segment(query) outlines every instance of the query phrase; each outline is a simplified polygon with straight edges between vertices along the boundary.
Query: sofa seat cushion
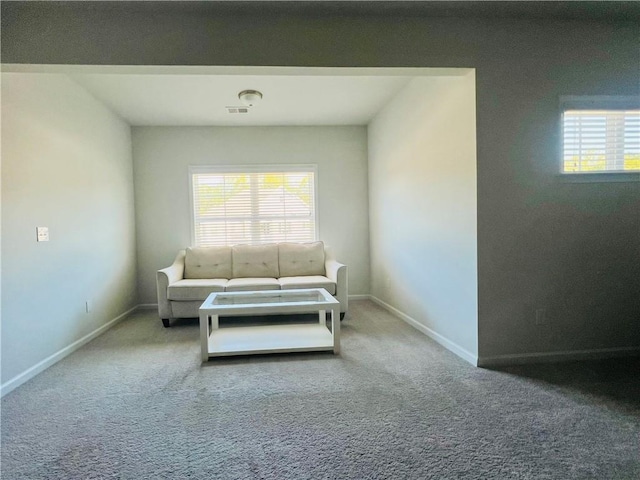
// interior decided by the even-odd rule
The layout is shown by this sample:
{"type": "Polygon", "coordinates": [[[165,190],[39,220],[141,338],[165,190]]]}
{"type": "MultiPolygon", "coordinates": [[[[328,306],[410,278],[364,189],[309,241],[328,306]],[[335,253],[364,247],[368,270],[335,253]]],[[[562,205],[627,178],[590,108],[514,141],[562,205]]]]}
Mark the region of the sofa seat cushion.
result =
{"type": "Polygon", "coordinates": [[[229,279],[232,275],[232,266],[231,247],[227,246],[216,246],[212,247],[190,247],[186,249],[184,279],[229,279]]]}
{"type": "Polygon", "coordinates": [[[319,241],[318,242],[302,243],[281,243],[278,245],[279,255],[279,269],[281,277],[308,276],[325,275],[325,252],[323,242],[319,241]]]}
{"type": "Polygon", "coordinates": [[[234,278],[229,280],[224,290],[230,292],[235,291],[245,291],[278,290],[280,289],[280,284],[277,279],[273,278],[234,278]]]}
{"type": "Polygon", "coordinates": [[[320,275],[315,275],[311,276],[305,276],[283,277],[279,278],[281,289],[323,288],[326,289],[331,295],[335,295],[336,291],[336,283],[324,276],[320,275]]]}
{"type": "Polygon", "coordinates": [[[275,278],[279,277],[278,256],[278,244],[267,244],[265,245],[236,245],[232,247],[232,279],[247,278],[264,278],[266,277],[275,278]]]}
{"type": "Polygon", "coordinates": [[[223,292],[229,280],[226,279],[182,279],[169,285],[167,291],[167,296],[169,300],[180,301],[204,301],[211,292],[223,292]]]}

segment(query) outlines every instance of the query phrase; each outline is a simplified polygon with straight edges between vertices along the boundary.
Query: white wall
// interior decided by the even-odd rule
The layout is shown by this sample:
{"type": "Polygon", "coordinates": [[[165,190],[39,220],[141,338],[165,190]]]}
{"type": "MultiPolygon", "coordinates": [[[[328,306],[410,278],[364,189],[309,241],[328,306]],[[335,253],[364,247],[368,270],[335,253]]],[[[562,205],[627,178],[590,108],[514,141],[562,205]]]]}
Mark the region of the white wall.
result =
{"type": "Polygon", "coordinates": [[[478,353],[477,298],[477,233],[475,107],[475,74],[466,70],[466,76],[415,79],[388,104],[369,125],[369,186],[372,295],[410,317],[458,353],[471,361],[478,353]]]}
{"type": "Polygon", "coordinates": [[[2,78],[2,316],[2,374],[3,392],[16,386],[41,362],[99,328],[136,305],[135,240],[131,138],[129,126],[98,102],[79,86],[63,75],[3,73],[2,78]],[[49,226],[50,242],[36,242],[36,226],[49,226]],[[85,300],[91,301],[91,312],[85,312],[85,300]]]}
{"type": "Polygon", "coordinates": [[[178,250],[190,245],[191,234],[188,166],[196,165],[318,164],[318,209],[321,240],[334,249],[337,258],[349,267],[349,294],[369,294],[369,263],[367,177],[367,146],[366,127],[133,127],[134,170],[136,198],[138,277],[141,303],[157,303],[155,280],[156,270],[170,265],[178,250]]]}

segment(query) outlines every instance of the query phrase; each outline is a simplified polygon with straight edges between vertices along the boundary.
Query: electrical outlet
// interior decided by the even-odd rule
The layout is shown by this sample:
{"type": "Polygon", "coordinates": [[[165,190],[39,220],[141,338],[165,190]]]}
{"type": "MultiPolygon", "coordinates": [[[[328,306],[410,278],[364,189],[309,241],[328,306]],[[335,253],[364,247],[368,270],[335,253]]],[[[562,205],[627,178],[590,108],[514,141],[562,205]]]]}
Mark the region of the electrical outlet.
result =
{"type": "Polygon", "coordinates": [[[546,309],[544,308],[539,308],[535,310],[535,325],[546,325],[547,323],[546,313],[546,309]]]}

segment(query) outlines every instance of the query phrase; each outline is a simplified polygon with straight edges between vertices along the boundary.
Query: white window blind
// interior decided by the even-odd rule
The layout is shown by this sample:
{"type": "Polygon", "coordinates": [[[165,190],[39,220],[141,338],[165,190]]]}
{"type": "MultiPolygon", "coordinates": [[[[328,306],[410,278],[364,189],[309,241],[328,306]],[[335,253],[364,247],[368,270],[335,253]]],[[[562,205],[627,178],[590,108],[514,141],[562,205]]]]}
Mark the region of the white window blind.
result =
{"type": "Polygon", "coordinates": [[[619,110],[591,109],[572,109],[564,111],[562,120],[563,128],[563,173],[626,172],[640,172],[640,109],[619,110]]]}
{"type": "Polygon", "coordinates": [[[306,167],[282,168],[277,171],[226,171],[214,168],[192,168],[191,173],[191,183],[193,199],[193,211],[194,245],[201,246],[272,243],[285,241],[296,242],[314,241],[317,237],[315,180],[316,174],[315,167],[306,167]]]}

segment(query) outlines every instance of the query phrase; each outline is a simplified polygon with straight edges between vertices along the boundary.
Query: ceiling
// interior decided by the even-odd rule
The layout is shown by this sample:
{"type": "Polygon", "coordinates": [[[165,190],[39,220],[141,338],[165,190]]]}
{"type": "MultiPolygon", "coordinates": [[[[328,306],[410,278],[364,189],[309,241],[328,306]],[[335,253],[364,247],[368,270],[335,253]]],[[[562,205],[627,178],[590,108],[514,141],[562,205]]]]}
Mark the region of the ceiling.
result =
{"type": "Polygon", "coordinates": [[[389,100],[407,85],[412,77],[396,75],[334,76],[320,75],[229,75],[185,74],[98,74],[70,74],[71,78],[84,87],[94,96],[132,125],[137,126],[165,126],[228,125],[232,126],[283,125],[366,125],[389,100]],[[262,101],[249,109],[248,113],[229,113],[226,107],[243,106],[238,97],[238,92],[247,89],[259,90],[263,95],[262,101]]]}
{"type": "MultiPolygon", "coordinates": [[[[201,4],[216,4],[215,8],[220,9],[226,6],[227,11],[247,11],[258,8],[261,12],[281,12],[351,15],[402,15],[434,17],[547,19],[570,20],[622,21],[632,22],[640,19],[640,1],[636,0],[619,1],[615,0],[431,0],[301,0],[294,1],[281,0],[211,0],[203,2],[189,2],[201,4]]],[[[183,4],[187,2],[177,0],[183,4]]]]}
{"type": "Polygon", "coordinates": [[[465,76],[474,70],[469,68],[361,67],[275,67],[253,66],[151,66],[2,64],[2,74],[20,73],[65,75],[133,126],[311,126],[334,125],[367,125],[385,105],[411,82],[420,79],[428,89],[430,79],[465,76]],[[244,107],[238,98],[238,93],[248,89],[261,91],[263,99],[246,113],[229,113],[227,107],[244,107]]]}
{"type": "Polygon", "coordinates": [[[635,22],[640,19],[640,1],[636,0],[489,0],[228,0],[128,0],[87,0],[68,2],[53,1],[35,2],[28,0],[3,2],[3,7],[15,8],[16,4],[38,3],[40,10],[44,2],[53,8],[90,9],[122,9],[153,12],[162,10],[183,11],[190,10],[195,12],[212,11],[223,14],[255,15],[284,14],[319,15],[354,15],[383,16],[396,15],[429,17],[542,19],[635,22]]]}

